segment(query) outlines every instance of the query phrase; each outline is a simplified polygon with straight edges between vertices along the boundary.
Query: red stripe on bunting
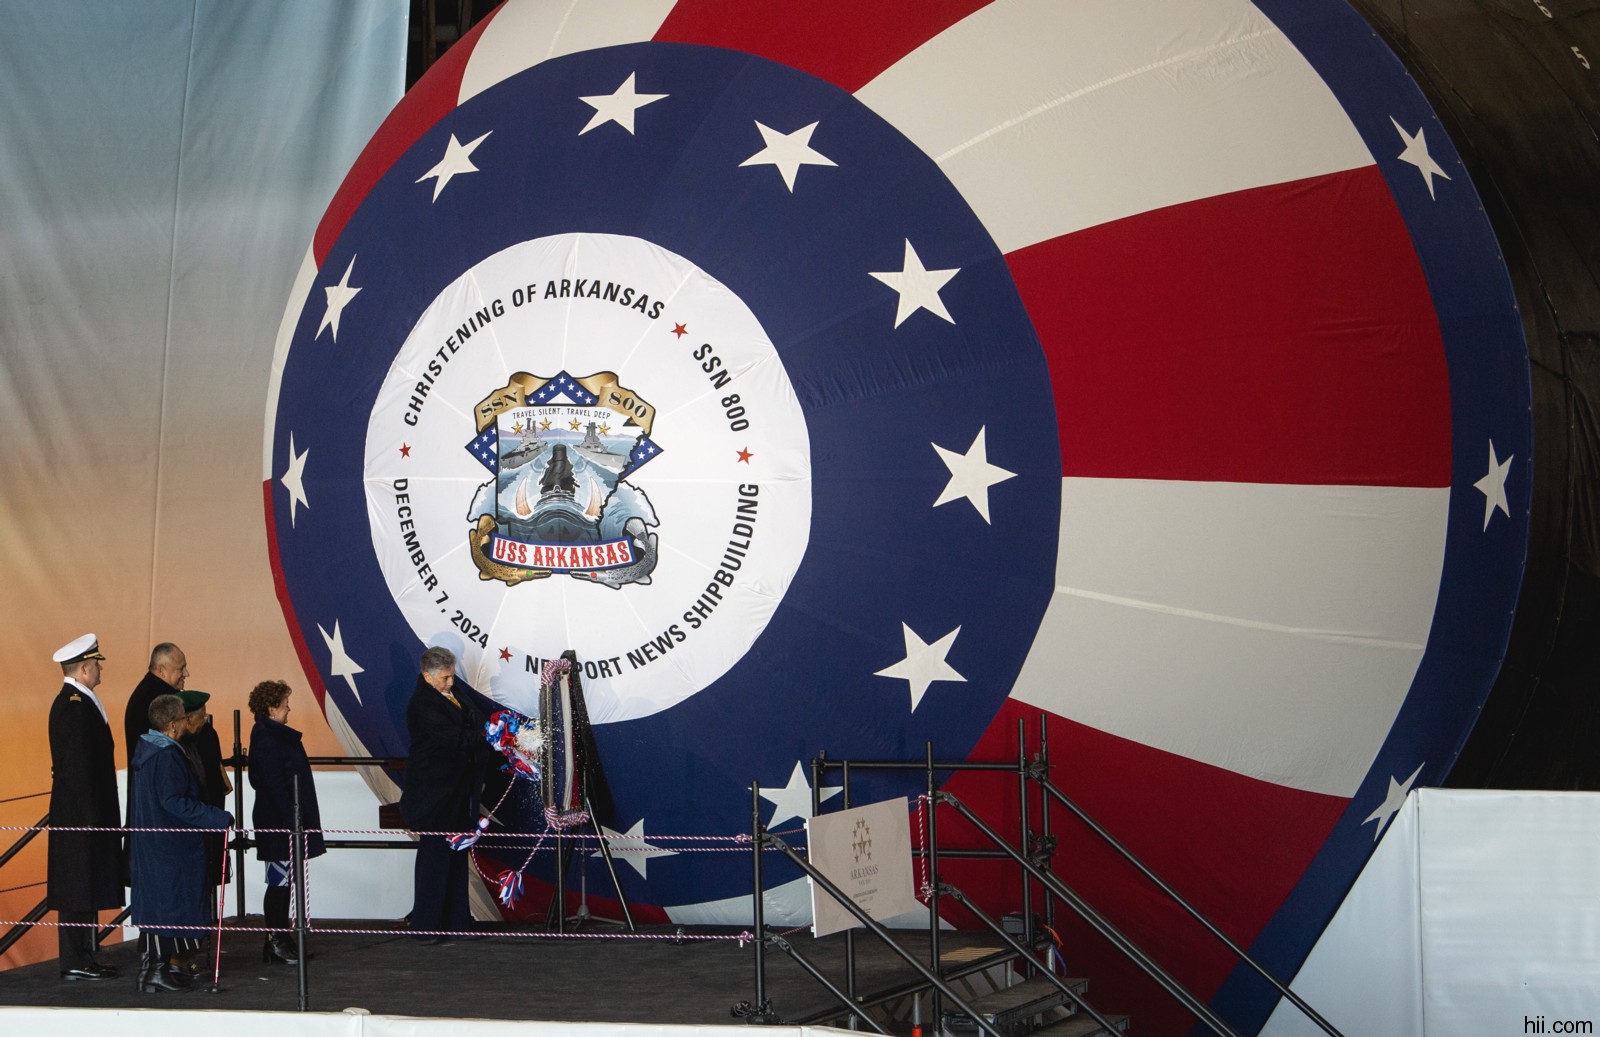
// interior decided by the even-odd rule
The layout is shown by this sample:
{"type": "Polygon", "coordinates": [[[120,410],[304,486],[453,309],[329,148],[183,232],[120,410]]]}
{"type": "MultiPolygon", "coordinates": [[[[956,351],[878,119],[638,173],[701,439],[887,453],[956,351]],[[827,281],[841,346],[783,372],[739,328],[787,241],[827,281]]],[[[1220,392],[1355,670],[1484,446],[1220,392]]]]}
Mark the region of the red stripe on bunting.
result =
{"type": "MultiPolygon", "coordinates": [[[[1349,804],[1347,799],[1292,789],[1254,779],[1048,715],[1051,781],[1239,945],[1247,948],[1288,896],[1349,804]]],[[[1063,808],[1050,814],[1057,843],[1050,869],[1203,1000],[1212,997],[1236,963],[1234,955],[1063,808]]],[[[1188,1013],[1059,902],[1056,918],[1070,975],[1092,976],[1092,1003],[1105,1012],[1133,1011],[1140,1033],[1184,1033],[1193,1021],[1188,1013]]],[[[1003,862],[944,860],[940,873],[991,914],[1016,910],[1020,902],[1019,868],[1003,862]]],[[[1014,839],[1018,813],[1016,778],[1006,774],[968,772],[954,776],[945,787],[1014,839]]],[[[1037,754],[1040,709],[1009,699],[969,757],[975,760],[1016,760],[1018,718],[1025,720],[1027,755],[1037,754]]],[[[952,813],[940,810],[940,846],[978,846],[982,840],[952,813]]],[[[1037,798],[1030,805],[1030,828],[1039,831],[1037,798]]],[[[956,925],[969,926],[962,911],[945,912],[956,925]]]]}
{"type": "Polygon", "coordinates": [[[755,54],[800,70],[853,92],[930,38],[992,1],[984,0],[809,0],[805,4],[788,0],[680,0],[656,32],[655,41],[718,46],[755,54]]]}
{"type": "MultiPolygon", "coordinates": [[[[509,921],[539,923],[545,922],[555,890],[554,884],[524,873],[523,894],[511,908],[499,907],[503,918],[509,921]]],[[[621,902],[613,897],[594,892],[596,884],[612,891],[609,878],[600,867],[590,871],[590,892],[568,889],[565,901],[565,917],[572,917],[585,903],[595,917],[617,921],[624,918],[621,902]]],[[[525,859],[525,853],[508,862],[483,849],[476,856],[480,877],[492,887],[492,880],[502,871],[521,867],[525,859]]],[[[668,912],[659,906],[629,901],[628,911],[637,925],[664,925],[672,923],[668,912]]],[[[575,863],[568,879],[569,883],[577,883],[576,873],[593,849],[593,844],[583,843],[574,853],[575,863]]],[[[541,859],[548,861],[554,852],[553,848],[541,851],[541,859]]],[[[620,870],[629,866],[618,859],[615,864],[620,870]]],[[[588,834],[588,828],[579,828],[580,834],[588,834]]]]}
{"type": "Polygon", "coordinates": [[[1065,476],[1271,483],[1441,487],[1450,485],[1450,402],[1444,349],[1428,286],[1405,226],[1379,170],[1369,167],[1201,200],[1134,216],[1011,252],[1007,258],[1048,357],[1058,411],[1065,476]]]}
{"type": "Polygon", "coordinates": [[[313,252],[315,263],[320,268],[332,246],[365,196],[397,159],[429,129],[456,107],[466,66],[475,45],[499,9],[495,8],[446,51],[430,68],[418,87],[407,91],[367,144],[336,192],[314,235],[313,252]]]}
{"type": "Polygon", "coordinates": [[[304,637],[304,626],[298,621],[283,573],[277,535],[277,526],[274,520],[274,490],[277,480],[268,478],[263,484],[263,490],[269,557],[275,592],[287,624],[296,655],[306,676],[308,685],[318,705],[326,715],[326,690],[304,637]]]}

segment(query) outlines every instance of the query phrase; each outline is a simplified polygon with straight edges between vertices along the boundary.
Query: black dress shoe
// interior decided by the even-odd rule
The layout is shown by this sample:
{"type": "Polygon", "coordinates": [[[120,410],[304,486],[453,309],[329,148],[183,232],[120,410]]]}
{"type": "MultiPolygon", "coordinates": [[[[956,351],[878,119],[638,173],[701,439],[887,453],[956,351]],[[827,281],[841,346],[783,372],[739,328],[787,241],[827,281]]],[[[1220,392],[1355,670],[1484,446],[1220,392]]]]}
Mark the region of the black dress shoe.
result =
{"type": "Polygon", "coordinates": [[[104,977],[111,978],[120,975],[120,971],[117,967],[96,962],[96,966],[102,973],[104,977]]]}
{"type": "Polygon", "coordinates": [[[86,980],[98,980],[107,978],[111,975],[101,966],[92,963],[90,964],[61,970],[60,974],[62,979],[71,981],[86,980]]]}
{"type": "Polygon", "coordinates": [[[136,983],[138,991],[142,993],[151,993],[160,991],[173,992],[186,992],[192,989],[192,981],[186,976],[171,971],[165,966],[152,965],[142,968],[136,983]]]}
{"type": "Polygon", "coordinates": [[[264,941],[262,958],[265,963],[279,962],[284,964],[295,965],[299,963],[298,948],[296,943],[281,935],[268,935],[264,941]]]}

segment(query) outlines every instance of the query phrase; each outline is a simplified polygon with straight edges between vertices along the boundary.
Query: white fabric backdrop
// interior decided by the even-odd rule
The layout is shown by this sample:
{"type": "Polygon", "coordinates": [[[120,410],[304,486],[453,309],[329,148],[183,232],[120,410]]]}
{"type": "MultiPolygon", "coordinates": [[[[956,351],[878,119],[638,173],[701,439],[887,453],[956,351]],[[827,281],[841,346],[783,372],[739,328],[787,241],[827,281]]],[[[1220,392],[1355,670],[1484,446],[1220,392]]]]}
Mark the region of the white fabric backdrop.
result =
{"type": "MultiPolygon", "coordinates": [[[[306,690],[276,599],[267,558],[258,466],[273,343],[285,301],[316,222],[343,175],[403,90],[408,5],[400,0],[272,0],[149,0],[64,4],[0,0],[0,330],[0,655],[10,668],[0,695],[0,799],[37,792],[50,784],[45,715],[61,680],[50,653],[83,631],[96,631],[109,658],[100,694],[112,716],[122,763],[120,715],[156,641],[176,640],[188,654],[191,687],[213,692],[212,711],[224,719],[258,680],[275,676],[306,690]]],[[[43,853],[30,850],[5,871],[6,887],[43,878],[43,853]]],[[[333,748],[310,693],[296,699],[295,723],[333,748]]],[[[0,897],[0,916],[19,917],[41,894],[32,889],[0,897]]],[[[5,808],[3,824],[30,824],[44,811],[42,799],[5,808]]],[[[19,947],[27,961],[42,938],[52,956],[55,942],[33,933],[19,947]]]]}
{"type": "MultiPolygon", "coordinates": [[[[1424,1037],[1594,1031],[1600,1003],[1600,795],[1576,793],[1427,790],[1412,793],[1294,983],[1294,990],[1346,1034],[1420,1035],[1424,1037]]],[[[1307,1037],[1323,1032],[1282,1002],[1262,1032],[1263,1037],[1307,1037]]]]}
{"type": "MultiPolygon", "coordinates": [[[[299,260],[333,188],[402,91],[407,6],[394,0],[276,0],[270,5],[182,0],[89,5],[3,3],[8,28],[0,43],[0,212],[5,234],[0,256],[0,570],[7,574],[0,652],[24,664],[35,703],[61,685],[49,654],[76,634],[95,629],[109,658],[105,687],[120,701],[141,675],[153,640],[178,640],[188,652],[194,688],[245,693],[249,678],[300,675],[271,586],[257,469],[272,343],[299,260]]],[[[12,680],[0,700],[7,717],[16,717],[23,686],[12,680]]]]}

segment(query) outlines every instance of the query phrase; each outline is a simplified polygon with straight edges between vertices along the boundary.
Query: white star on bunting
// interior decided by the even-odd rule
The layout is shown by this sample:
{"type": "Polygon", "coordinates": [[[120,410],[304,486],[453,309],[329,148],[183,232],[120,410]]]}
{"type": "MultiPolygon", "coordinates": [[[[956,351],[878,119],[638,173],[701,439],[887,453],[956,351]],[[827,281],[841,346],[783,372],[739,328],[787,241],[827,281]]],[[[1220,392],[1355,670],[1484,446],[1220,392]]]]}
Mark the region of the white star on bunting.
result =
{"type": "Polygon", "coordinates": [[[1420,765],[1402,784],[1390,776],[1387,795],[1383,803],[1368,816],[1361,824],[1378,821],[1374,836],[1375,843],[1402,805],[1424,765],[1420,765]]]}
{"type": "Polygon", "coordinates": [[[336,343],[340,320],[343,310],[361,289],[348,285],[356,257],[353,254],[339,284],[325,288],[327,302],[325,312],[313,340],[319,338],[322,331],[331,327],[332,331],[331,339],[336,343]]]}
{"type": "Polygon", "coordinates": [[[934,507],[962,498],[968,499],[986,523],[991,523],[988,496],[989,487],[1015,477],[1015,473],[986,462],[986,425],[980,429],[966,454],[960,454],[942,447],[936,443],[930,444],[949,470],[951,477],[938,499],[933,503],[934,507]]]}
{"type": "MultiPolygon", "coordinates": [[[[619,833],[602,825],[603,836],[610,845],[611,855],[634,868],[641,878],[647,878],[648,859],[676,855],[678,851],[663,849],[648,843],[644,831],[644,821],[642,817],[625,833],[619,833]]],[[[591,857],[603,856],[599,849],[590,852],[591,857]]]]}
{"type": "Polygon", "coordinates": [[[668,94],[638,94],[635,89],[635,73],[630,73],[626,80],[611,95],[580,96],[581,100],[595,109],[595,113],[578,135],[582,135],[608,122],[615,122],[632,135],[635,131],[635,113],[639,108],[669,96],[668,94]]]}
{"type": "Polygon", "coordinates": [[[465,145],[461,144],[454,134],[451,134],[444,157],[434,166],[420,177],[415,183],[420,183],[430,178],[435,178],[434,192],[432,200],[436,202],[445,187],[454,176],[480,171],[470,160],[471,153],[493,132],[489,131],[465,145]]]}
{"type": "Polygon", "coordinates": [[[784,134],[756,121],[755,125],[766,143],[764,148],[740,163],[740,168],[768,163],[778,169],[788,190],[792,193],[799,168],[804,165],[836,167],[836,163],[810,147],[809,141],[813,132],[820,123],[814,122],[788,134],[784,134]]]}
{"type": "Polygon", "coordinates": [[[877,671],[875,675],[908,680],[911,700],[911,711],[915,711],[931,683],[940,680],[965,682],[966,678],[947,663],[946,658],[960,630],[959,626],[932,644],[926,643],[903,621],[903,636],[906,655],[904,659],[883,670],[877,671]]]}
{"type": "Polygon", "coordinates": [[[290,494],[291,516],[291,527],[293,529],[298,506],[310,507],[303,484],[305,464],[309,454],[309,448],[305,451],[296,454],[293,435],[291,431],[289,442],[289,461],[287,470],[280,480],[290,494]]]}
{"type": "MultiPolygon", "coordinates": [[[[772,790],[763,789],[759,796],[774,804],[774,813],[766,824],[770,828],[776,828],[779,824],[792,818],[803,820],[813,817],[811,788],[805,776],[802,763],[797,761],[786,786],[782,789],[772,790]]],[[[842,787],[823,786],[821,790],[820,800],[825,801],[842,792],[842,787]]]]}
{"type": "Polygon", "coordinates": [[[1509,506],[1505,485],[1514,455],[1508,457],[1502,462],[1497,457],[1493,442],[1489,441],[1488,472],[1473,485],[1485,495],[1485,507],[1483,528],[1486,532],[1495,509],[1500,510],[1510,517],[1509,506]]]}
{"type": "Polygon", "coordinates": [[[871,276],[900,294],[895,325],[897,329],[907,318],[920,309],[925,309],[950,323],[955,323],[939,295],[939,290],[959,272],[959,268],[936,270],[926,269],[911,243],[906,238],[902,272],[869,272],[871,276]]]}
{"type": "Polygon", "coordinates": [[[329,674],[344,678],[359,704],[361,699],[355,680],[355,675],[365,671],[347,653],[343,643],[339,622],[336,621],[331,635],[318,624],[317,628],[324,640],[330,653],[329,674]]]}
{"type": "Polygon", "coordinates": [[[1401,160],[1416,167],[1423,176],[1431,198],[1436,198],[1433,177],[1438,176],[1448,180],[1452,178],[1437,163],[1429,153],[1425,139],[1424,127],[1420,127],[1414,136],[1408,134],[1398,122],[1391,116],[1391,121],[1406,146],[1397,157],[1401,160]]]}

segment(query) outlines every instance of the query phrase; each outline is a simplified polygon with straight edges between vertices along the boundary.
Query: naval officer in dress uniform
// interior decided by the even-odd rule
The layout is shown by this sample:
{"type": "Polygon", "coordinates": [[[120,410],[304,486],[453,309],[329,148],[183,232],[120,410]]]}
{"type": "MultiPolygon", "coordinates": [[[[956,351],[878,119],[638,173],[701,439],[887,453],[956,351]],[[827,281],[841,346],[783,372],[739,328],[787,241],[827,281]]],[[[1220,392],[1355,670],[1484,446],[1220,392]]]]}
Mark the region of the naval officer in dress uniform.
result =
{"type": "Polygon", "coordinates": [[[64,980],[96,980],[115,975],[117,970],[96,961],[98,911],[123,906],[123,861],[121,819],[114,755],[114,739],[107,715],[94,690],[101,680],[103,659],[96,636],[89,632],[55,651],[52,659],[61,665],[65,681],[51,707],[48,726],[52,765],[47,872],[47,902],[63,924],[59,929],[59,969],[64,980]],[[110,831],[88,832],[55,831],[61,827],[102,827],[110,831]]]}

